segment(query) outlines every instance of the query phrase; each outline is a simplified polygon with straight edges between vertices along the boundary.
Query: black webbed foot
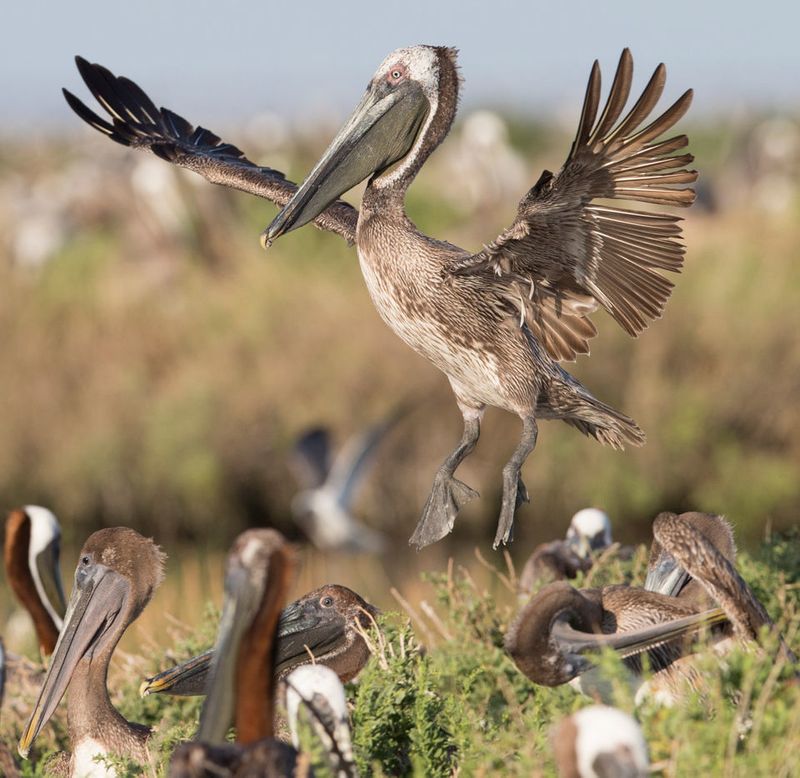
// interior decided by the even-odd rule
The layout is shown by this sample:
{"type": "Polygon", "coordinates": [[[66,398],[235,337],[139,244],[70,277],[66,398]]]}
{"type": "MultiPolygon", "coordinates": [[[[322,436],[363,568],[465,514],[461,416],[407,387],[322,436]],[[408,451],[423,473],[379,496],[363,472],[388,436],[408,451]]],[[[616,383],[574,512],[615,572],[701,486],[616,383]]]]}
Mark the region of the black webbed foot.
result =
{"type": "Polygon", "coordinates": [[[408,542],[419,550],[441,539],[451,532],[456,516],[461,508],[469,501],[479,496],[478,492],[455,478],[439,472],[435,479],[431,493],[424,507],[422,515],[415,530],[408,542]]]}

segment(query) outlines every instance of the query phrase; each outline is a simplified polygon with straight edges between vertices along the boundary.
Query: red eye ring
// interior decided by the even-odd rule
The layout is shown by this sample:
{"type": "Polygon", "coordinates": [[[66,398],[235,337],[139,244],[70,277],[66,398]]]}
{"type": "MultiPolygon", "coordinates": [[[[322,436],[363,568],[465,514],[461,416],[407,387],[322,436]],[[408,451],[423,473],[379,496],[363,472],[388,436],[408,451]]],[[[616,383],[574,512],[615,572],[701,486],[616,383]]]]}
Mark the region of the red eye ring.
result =
{"type": "Polygon", "coordinates": [[[405,66],[401,64],[397,64],[389,69],[386,75],[386,80],[390,83],[397,83],[407,76],[407,70],[405,66]]]}

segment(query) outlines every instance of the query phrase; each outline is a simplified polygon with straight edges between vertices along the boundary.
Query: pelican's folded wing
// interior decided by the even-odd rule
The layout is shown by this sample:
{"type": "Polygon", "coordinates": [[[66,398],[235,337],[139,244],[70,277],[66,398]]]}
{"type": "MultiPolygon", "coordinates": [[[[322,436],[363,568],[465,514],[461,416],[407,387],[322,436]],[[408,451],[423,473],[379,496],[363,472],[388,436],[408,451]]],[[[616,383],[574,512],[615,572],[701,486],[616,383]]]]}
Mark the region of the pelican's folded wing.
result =
{"type": "MultiPolygon", "coordinates": [[[[281,172],[251,163],[236,146],[225,142],[204,127],[194,127],[182,117],[165,108],[159,109],[137,84],[122,76],[118,77],[99,64],[93,64],[76,56],[77,67],[86,85],[109,116],[109,120],[101,118],[65,88],[63,92],[69,105],[81,119],[116,142],[134,148],[148,150],[169,162],[196,172],[211,182],[260,196],[280,206],[286,205],[298,186],[287,180],[281,172]]],[[[354,242],[358,211],[344,201],[336,201],[314,220],[318,227],[337,233],[350,242],[354,242]]]]}
{"type": "Polygon", "coordinates": [[[600,95],[600,73],[597,61],[592,69],[577,134],[564,167],[554,176],[546,170],[521,202],[514,223],[479,253],[453,264],[452,273],[494,275],[507,301],[518,308],[520,314],[555,359],[569,359],[588,350],[588,339],[596,333],[586,316],[601,304],[632,337],[642,331],[652,319],[659,318],[673,286],[659,271],[680,272],[684,253],[678,216],[602,204],[599,200],[623,200],[688,207],[696,196],[688,185],[696,180],[697,172],[684,167],[694,159],[690,154],[672,154],[689,143],[685,135],[659,140],[686,112],[693,96],[690,89],[654,121],[639,129],[662,95],[666,73],[663,64],[658,66],[638,101],[624,118],[619,120],[631,89],[632,58],[627,48],[622,54],[605,107],[597,120],[600,95]]]}

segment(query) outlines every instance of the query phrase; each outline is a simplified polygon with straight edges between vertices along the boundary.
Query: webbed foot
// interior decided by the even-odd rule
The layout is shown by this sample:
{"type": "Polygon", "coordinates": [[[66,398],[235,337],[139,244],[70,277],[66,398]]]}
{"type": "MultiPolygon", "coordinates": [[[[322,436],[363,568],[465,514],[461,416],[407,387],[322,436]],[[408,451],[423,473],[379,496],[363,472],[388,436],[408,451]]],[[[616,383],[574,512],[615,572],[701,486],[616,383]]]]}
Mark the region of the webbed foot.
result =
{"type": "Polygon", "coordinates": [[[419,550],[441,539],[451,532],[456,517],[460,509],[469,501],[479,496],[478,492],[453,477],[438,473],[435,479],[431,493],[424,507],[422,515],[415,530],[408,542],[419,550]]]}
{"type": "Polygon", "coordinates": [[[504,489],[500,515],[493,545],[493,549],[497,549],[500,544],[506,544],[513,540],[513,528],[515,512],[522,504],[530,501],[527,488],[518,474],[510,476],[504,473],[504,489]]]}

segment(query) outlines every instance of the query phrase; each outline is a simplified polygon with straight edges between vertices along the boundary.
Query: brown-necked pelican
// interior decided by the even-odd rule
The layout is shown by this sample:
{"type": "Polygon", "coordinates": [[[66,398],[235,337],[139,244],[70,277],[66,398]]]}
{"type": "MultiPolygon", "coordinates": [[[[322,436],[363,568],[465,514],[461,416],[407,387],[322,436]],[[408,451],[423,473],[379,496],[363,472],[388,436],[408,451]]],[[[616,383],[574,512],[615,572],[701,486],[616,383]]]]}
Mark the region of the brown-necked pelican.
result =
{"type": "Polygon", "coordinates": [[[686,207],[694,200],[691,154],[673,154],[687,145],[686,135],[659,140],[687,111],[693,94],[688,90],[669,109],[642,128],[663,92],[666,69],[660,64],[633,108],[620,120],[631,88],[632,58],[624,49],[604,108],[597,119],[600,96],[600,65],[593,65],[576,137],[565,163],[556,176],[546,171],[522,200],[513,224],[476,254],[421,234],[404,212],[406,190],[431,153],[446,138],[455,117],[460,85],[455,48],[416,46],[393,51],[379,67],[358,107],[299,189],[274,170],[255,166],[235,147],[165,109],[159,111],[138,86],[78,57],[80,74],[112,120],[103,120],[65,90],[66,100],[83,120],[121,144],[152,151],[170,162],[194,170],[211,181],[256,194],[284,206],[262,237],[266,243],[311,221],[356,243],[366,284],[381,317],[409,345],[447,375],[465,421],[462,440],[436,473],[433,489],[410,542],[420,548],[449,534],[460,507],[478,493],[453,477],[457,467],[476,447],[485,406],[493,405],[518,414],[524,423],[521,441],[503,470],[503,498],[494,546],[510,540],[516,506],[528,498],[519,471],[536,444],[538,418],[557,418],[612,447],[644,443],[644,434],[631,419],[597,399],[557,363],[589,351],[588,340],[597,333],[588,316],[602,305],[630,336],[638,335],[663,309],[673,286],[659,271],[679,272],[684,253],[678,216],[599,204],[598,198],[686,207]],[[359,212],[335,198],[369,177],[359,212]]]}
{"type": "Polygon", "coordinates": [[[322,745],[332,774],[339,778],[357,778],[358,774],[354,759],[346,697],[341,681],[334,671],[322,665],[305,665],[294,670],[286,679],[286,704],[288,721],[294,747],[300,749],[300,738],[299,719],[302,712],[307,712],[306,717],[315,735],[322,745]]]}
{"type": "Polygon", "coordinates": [[[31,616],[42,656],[48,656],[53,653],[63,622],[66,606],[59,566],[61,530],[55,515],[48,509],[38,506],[29,505],[10,511],[5,524],[4,559],[6,575],[12,590],[31,616]]]}
{"type": "MultiPolygon", "coordinates": [[[[647,584],[658,591],[620,585],[578,591],[562,581],[545,587],[520,611],[507,633],[506,646],[520,670],[535,682],[544,685],[558,685],[573,679],[591,667],[585,654],[603,646],[614,648],[624,657],[635,657],[649,649],[654,679],[649,686],[666,687],[661,697],[666,701],[674,698],[681,681],[676,675],[691,675],[690,668],[676,664],[685,649],[675,640],[706,625],[723,625],[715,634],[718,639],[726,640],[728,633],[723,623],[728,622],[739,636],[755,639],[760,627],[772,623],[751,589],[736,571],[732,564],[735,548],[730,527],[721,517],[706,514],[690,513],[681,515],[659,514],[653,528],[655,540],[647,584]],[[722,608],[711,608],[704,591],[722,608]],[[691,586],[689,576],[700,585],[691,586]]],[[[638,671],[638,661],[631,661],[632,668],[638,671]]]]}
{"type": "Polygon", "coordinates": [[[594,705],[582,709],[561,721],[552,731],[551,738],[555,758],[560,778],[646,778],[649,774],[649,760],[647,746],[639,724],[629,715],[616,708],[603,705],[594,705]]]}
{"type": "Polygon", "coordinates": [[[555,580],[574,579],[578,572],[586,572],[593,564],[592,553],[606,549],[612,544],[611,526],[609,517],[605,512],[595,508],[585,508],[575,513],[570,521],[565,540],[557,540],[541,544],[535,548],[524,565],[518,581],[518,591],[522,597],[531,594],[539,585],[555,580]]]}
{"type": "Polygon", "coordinates": [[[366,526],[353,517],[351,511],[355,494],[374,458],[378,446],[400,417],[399,412],[393,412],[390,416],[349,439],[333,459],[332,454],[329,429],[322,427],[309,428],[296,442],[288,464],[302,489],[292,500],[291,508],[295,518],[316,547],[323,550],[339,550],[377,553],[385,548],[386,538],[379,532],[366,526]]]}
{"type": "MultiPolygon", "coordinates": [[[[275,670],[277,679],[282,679],[297,666],[313,662],[333,668],[343,683],[351,680],[362,670],[370,656],[370,652],[361,634],[360,629],[369,629],[379,611],[350,589],[339,585],[328,584],[313,591],[283,609],[278,622],[275,650],[275,670]]],[[[208,674],[214,655],[214,648],[144,681],[140,689],[142,696],[154,693],[166,693],[176,695],[205,695],[208,674]]]]}
{"type": "Polygon", "coordinates": [[[294,554],[278,531],[267,529],[252,529],[241,534],[234,543],[228,557],[225,580],[225,598],[208,686],[208,692],[201,714],[200,726],[194,742],[181,745],[172,756],[169,775],[175,778],[224,775],[251,775],[276,776],[295,775],[298,756],[293,748],[273,738],[274,696],[274,647],[277,625],[294,566],[294,554]],[[236,730],[236,744],[225,740],[232,725],[236,730]]]}
{"type": "Polygon", "coordinates": [[[90,536],[81,550],[64,624],[34,709],[20,739],[18,748],[21,755],[26,757],[39,731],[49,720],[68,687],[70,691],[67,701],[69,738],[71,749],[69,775],[78,777],[115,775],[93,759],[98,756],[110,755],[127,757],[145,765],[149,760],[147,742],[150,732],[148,727],[126,721],[112,705],[106,684],[109,664],[113,652],[124,631],[144,609],[163,577],[164,555],[153,541],[125,526],[100,530],[90,536]]]}

